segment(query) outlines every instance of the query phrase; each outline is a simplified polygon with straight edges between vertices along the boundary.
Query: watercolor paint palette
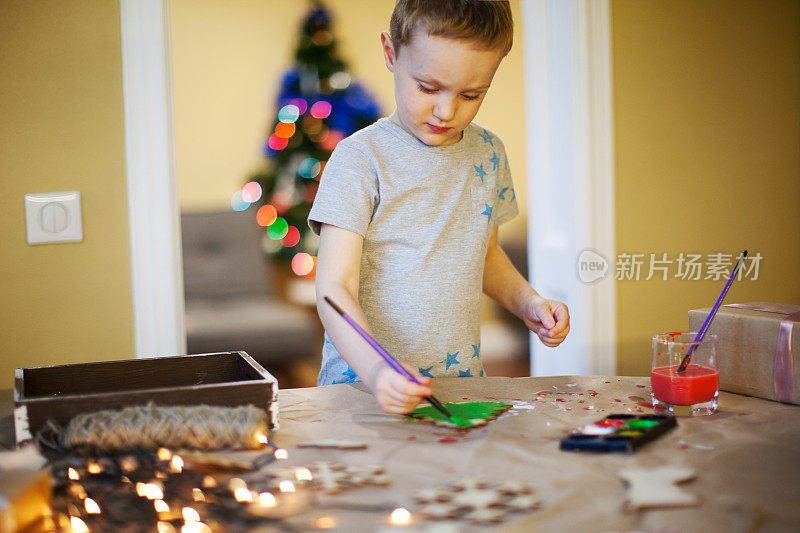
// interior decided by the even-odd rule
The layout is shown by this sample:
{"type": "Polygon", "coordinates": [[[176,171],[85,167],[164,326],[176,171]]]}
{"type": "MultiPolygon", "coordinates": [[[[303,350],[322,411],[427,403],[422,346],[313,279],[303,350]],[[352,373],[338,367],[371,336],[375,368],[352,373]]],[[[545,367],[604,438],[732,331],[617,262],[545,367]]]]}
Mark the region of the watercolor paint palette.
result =
{"type": "Polygon", "coordinates": [[[648,415],[612,414],[592,424],[588,424],[576,429],[568,436],[560,441],[560,450],[577,451],[616,452],[632,452],[648,442],[653,440],[677,425],[675,417],[670,415],[648,415]]]}

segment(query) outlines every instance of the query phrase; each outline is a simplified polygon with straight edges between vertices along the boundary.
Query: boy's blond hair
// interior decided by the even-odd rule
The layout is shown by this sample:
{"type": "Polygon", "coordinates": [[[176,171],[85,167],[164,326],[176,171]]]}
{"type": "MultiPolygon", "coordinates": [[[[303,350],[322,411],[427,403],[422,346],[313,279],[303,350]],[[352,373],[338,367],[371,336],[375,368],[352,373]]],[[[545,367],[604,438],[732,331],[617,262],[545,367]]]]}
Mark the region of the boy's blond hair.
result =
{"type": "Polygon", "coordinates": [[[423,25],[429,35],[448,37],[473,42],[482,48],[501,50],[504,57],[510,51],[513,41],[513,22],[509,1],[491,0],[397,0],[390,22],[390,32],[396,56],[402,46],[409,44],[416,25],[423,25]]]}

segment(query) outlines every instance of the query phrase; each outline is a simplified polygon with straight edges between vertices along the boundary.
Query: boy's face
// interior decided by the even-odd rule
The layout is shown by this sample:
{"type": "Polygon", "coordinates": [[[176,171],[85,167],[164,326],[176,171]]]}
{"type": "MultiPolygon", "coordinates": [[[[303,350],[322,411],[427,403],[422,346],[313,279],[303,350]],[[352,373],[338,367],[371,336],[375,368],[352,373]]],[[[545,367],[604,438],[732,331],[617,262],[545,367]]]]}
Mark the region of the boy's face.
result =
{"type": "Polygon", "coordinates": [[[397,58],[389,33],[382,31],[381,38],[387,68],[393,72],[397,117],[406,130],[427,145],[442,146],[456,143],[461,139],[463,130],[470,124],[477,113],[503,56],[499,50],[482,50],[474,48],[470,42],[443,37],[428,35],[425,28],[419,26],[413,31],[411,42],[402,47],[397,58]]]}

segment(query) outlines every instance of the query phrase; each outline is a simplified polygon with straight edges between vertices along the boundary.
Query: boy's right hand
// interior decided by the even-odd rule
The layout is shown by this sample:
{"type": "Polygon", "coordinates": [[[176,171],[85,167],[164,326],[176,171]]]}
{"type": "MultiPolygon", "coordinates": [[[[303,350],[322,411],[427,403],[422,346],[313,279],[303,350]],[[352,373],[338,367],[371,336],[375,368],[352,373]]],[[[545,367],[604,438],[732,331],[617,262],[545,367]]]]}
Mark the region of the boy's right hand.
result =
{"type": "Polygon", "coordinates": [[[430,386],[431,378],[422,376],[417,369],[401,363],[420,383],[419,385],[409,380],[395,371],[384,361],[379,361],[375,366],[370,374],[369,386],[381,406],[387,413],[398,414],[405,414],[411,411],[426,397],[432,394],[430,386]]]}

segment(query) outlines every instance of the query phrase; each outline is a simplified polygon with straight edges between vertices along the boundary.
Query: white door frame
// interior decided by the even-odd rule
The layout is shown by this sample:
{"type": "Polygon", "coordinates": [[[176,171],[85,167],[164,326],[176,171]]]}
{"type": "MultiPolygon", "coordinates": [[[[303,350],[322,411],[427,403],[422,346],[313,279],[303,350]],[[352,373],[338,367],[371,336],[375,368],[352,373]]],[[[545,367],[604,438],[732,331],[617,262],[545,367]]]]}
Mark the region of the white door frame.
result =
{"type": "Polygon", "coordinates": [[[613,266],[615,254],[614,170],[610,10],[609,0],[527,0],[520,3],[523,20],[526,108],[529,276],[531,283],[543,296],[564,301],[570,309],[571,329],[567,339],[556,349],[545,348],[535,336],[531,336],[531,375],[616,374],[616,297],[613,266]],[[605,277],[591,284],[582,282],[578,276],[578,255],[587,248],[599,254],[609,270],[605,277]]]}
{"type": "Polygon", "coordinates": [[[172,117],[171,65],[169,43],[168,0],[119,0],[120,10],[125,120],[127,184],[131,253],[132,293],[133,298],[135,351],[136,357],[183,354],[187,351],[184,319],[184,299],[179,210],[174,160],[174,141],[172,117]]]}

